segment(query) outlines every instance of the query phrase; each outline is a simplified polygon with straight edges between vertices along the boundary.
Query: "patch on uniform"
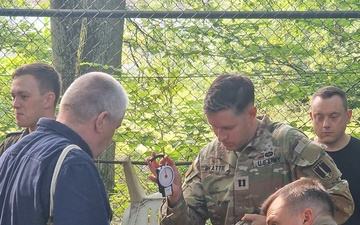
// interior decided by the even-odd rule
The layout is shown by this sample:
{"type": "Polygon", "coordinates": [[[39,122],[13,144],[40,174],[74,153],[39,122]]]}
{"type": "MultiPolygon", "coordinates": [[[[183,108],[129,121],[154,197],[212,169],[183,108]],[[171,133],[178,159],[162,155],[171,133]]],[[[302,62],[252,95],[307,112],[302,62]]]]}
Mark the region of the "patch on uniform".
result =
{"type": "Polygon", "coordinates": [[[249,176],[238,176],[240,177],[235,177],[234,180],[234,189],[237,190],[248,190],[249,188],[249,176]]]}
{"type": "Polygon", "coordinates": [[[305,149],[306,145],[306,144],[300,141],[299,141],[297,145],[294,150],[296,152],[299,154],[301,154],[301,152],[305,149]]]}
{"type": "Polygon", "coordinates": [[[274,151],[267,151],[260,153],[258,156],[253,159],[253,163],[252,163],[255,168],[260,167],[270,166],[276,164],[280,163],[282,161],[280,156],[276,156],[274,151]]]}
{"type": "Polygon", "coordinates": [[[261,167],[270,166],[281,162],[281,157],[279,156],[271,158],[268,159],[260,160],[253,160],[253,166],[256,167],[261,167]]]}
{"type": "Polygon", "coordinates": [[[264,153],[264,158],[272,158],[274,155],[275,154],[274,151],[267,151],[265,152],[264,153]]]}
{"type": "Polygon", "coordinates": [[[201,171],[206,172],[224,172],[229,170],[229,164],[225,164],[227,165],[205,165],[201,166],[201,171]]]}
{"type": "Polygon", "coordinates": [[[332,171],[330,167],[322,160],[320,160],[317,164],[312,167],[312,169],[320,178],[325,179],[331,179],[332,177],[332,171]]]}

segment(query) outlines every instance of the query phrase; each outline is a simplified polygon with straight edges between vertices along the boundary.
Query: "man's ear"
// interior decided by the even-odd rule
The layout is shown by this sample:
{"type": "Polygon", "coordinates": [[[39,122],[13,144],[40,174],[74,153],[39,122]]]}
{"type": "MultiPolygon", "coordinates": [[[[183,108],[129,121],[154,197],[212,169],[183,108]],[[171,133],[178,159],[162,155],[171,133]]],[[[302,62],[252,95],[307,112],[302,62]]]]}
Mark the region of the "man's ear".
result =
{"type": "Polygon", "coordinates": [[[250,110],[248,112],[251,119],[255,118],[257,113],[257,108],[255,106],[251,106],[248,110],[250,110]]]}
{"type": "Polygon", "coordinates": [[[310,111],[309,115],[310,115],[311,120],[313,120],[313,115],[311,111],[310,111]]]}
{"type": "Polygon", "coordinates": [[[347,119],[347,123],[350,123],[352,116],[352,110],[350,109],[348,109],[346,113],[346,114],[348,118],[347,119]]]}
{"type": "Polygon", "coordinates": [[[96,118],[95,123],[95,132],[100,133],[104,130],[105,123],[108,122],[105,120],[108,120],[109,115],[107,111],[105,111],[101,112],[96,118]]]}
{"type": "Polygon", "coordinates": [[[312,225],[314,220],[314,213],[312,209],[308,208],[306,208],[303,212],[302,214],[303,218],[303,224],[306,225],[312,225]]]}
{"type": "Polygon", "coordinates": [[[52,92],[48,92],[46,93],[45,94],[45,99],[44,97],[45,106],[46,108],[50,107],[54,107],[55,103],[55,94],[52,92]]]}

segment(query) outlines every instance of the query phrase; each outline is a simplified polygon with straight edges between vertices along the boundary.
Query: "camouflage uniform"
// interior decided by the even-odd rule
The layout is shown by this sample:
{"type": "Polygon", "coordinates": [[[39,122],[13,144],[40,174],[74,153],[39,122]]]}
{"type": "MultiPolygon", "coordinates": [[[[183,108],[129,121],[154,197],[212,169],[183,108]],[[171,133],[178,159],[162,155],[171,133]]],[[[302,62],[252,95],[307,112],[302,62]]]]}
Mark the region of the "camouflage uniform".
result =
{"type": "Polygon", "coordinates": [[[12,132],[6,135],[5,139],[1,142],[0,147],[0,156],[4,153],[6,149],[7,149],[12,145],[14,144],[23,137],[30,133],[29,130],[29,128],[26,128],[26,129],[19,131],[12,132]]]}
{"type": "Polygon", "coordinates": [[[321,218],[316,218],[312,225],[337,225],[337,224],[332,218],[326,217],[319,217],[321,218]]]}
{"type": "Polygon", "coordinates": [[[324,148],[318,144],[309,140],[302,132],[283,123],[272,122],[265,115],[260,122],[254,138],[245,148],[238,152],[225,150],[218,141],[214,140],[201,150],[187,173],[183,186],[183,197],[172,209],[165,200],[161,210],[161,224],[186,225],[203,225],[209,217],[213,225],[232,225],[241,220],[245,213],[259,213],[261,203],[271,194],[281,187],[303,176],[319,179],[331,195],[336,205],[335,217],[337,222],[343,223],[353,212],[353,201],[346,181],[340,179],[341,174],[330,157],[325,152],[324,148]]]}

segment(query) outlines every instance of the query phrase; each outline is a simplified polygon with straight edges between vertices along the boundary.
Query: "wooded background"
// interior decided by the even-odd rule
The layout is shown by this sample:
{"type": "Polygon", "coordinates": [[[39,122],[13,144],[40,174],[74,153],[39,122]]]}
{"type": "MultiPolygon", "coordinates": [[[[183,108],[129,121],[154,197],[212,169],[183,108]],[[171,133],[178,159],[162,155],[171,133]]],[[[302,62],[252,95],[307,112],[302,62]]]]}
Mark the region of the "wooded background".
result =
{"type": "Polygon", "coordinates": [[[124,210],[130,202],[120,159],[121,154],[130,156],[143,185],[149,194],[157,191],[156,186],[147,180],[148,171],[144,161],[152,151],[168,154],[181,165],[181,172],[185,173],[191,161],[202,147],[214,137],[202,111],[203,97],[211,82],[221,73],[245,73],[252,79],[256,87],[256,105],[260,114],[268,114],[271,119],[285,122],[304,131],[309,137],[313,137],[309,115],[309,99],[315,90],[325,85],[337,85],[348,94],[350,106],[355,112],[347,133],[360,137],[359,123],[360,41],[360,4],[358,0],[131,0],[54,0],[48,1],[0,0],[0,135],[1,141],[8,132],[19,129],[15,123],[10,97],[11,74],[14,69],[23,64],[38,61],[42,61],[53,64],[62,76],[64,91],[77,76],[89,71],[102,71],[112,74],[124,86],[130,97],[130,105],[122,126],[118,129],[108,150],[96,163],[100,170],[108,190],[114,214],[113,224],[119,224],[124,210]]]}

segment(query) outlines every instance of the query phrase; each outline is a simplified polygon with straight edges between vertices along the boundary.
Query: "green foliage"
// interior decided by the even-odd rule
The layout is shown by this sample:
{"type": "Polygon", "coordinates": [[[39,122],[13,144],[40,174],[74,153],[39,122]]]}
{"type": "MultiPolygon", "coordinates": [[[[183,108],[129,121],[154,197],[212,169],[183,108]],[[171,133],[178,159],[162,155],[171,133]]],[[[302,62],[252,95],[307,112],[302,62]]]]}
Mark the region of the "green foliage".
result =
{"type": "MultiPolygon", "coordinates": [[[[129,155],[133,161],[143,161],[152,151],[168,154],[176,161],[190,161],[213,136],[202,111],[203,97],[212,80],[221,73],[246,73],[253,81],[256,87],[256,103],[259,109],[259,114],[266,113],[274,120],[284,121],[303,130],[311,136],[311,125],[308,114],[311,95],[317,89],[325,85],[337,85],[348,93],[350,107],[354,110],[353,121],[349,126],[348,132],[360,137],[359,120],[360,94],[357,87],[360,82],[360,55],[359,51],[360,31],[360,21],[356,19],[158,19],[137,19],[126,19],[122,58],[123,69],[111,68],[107,65],[98,65],[118,72],[116,77],[126,89],[130,97],[130,105],[122,125],[114,137],[116,144],[116,159],[124,154],[129,155]]],[[[12,70],[21,64],[39,60],[51,62],[51,47],[49,19],[35,20],[27,18],[2,18],[0,20],[0,35],[1,51],[4,56],[0,58],[0,116],[3,121],[0,126],[1,134],[17,128],[13,121],[9,88],[11,82],[9,76],[12,70]]],[[[261,0],[243,1],[238,0],[230,1],[192,1],[158,0],[150,1],[137,0],[135,10],[225,10],[244,11],[303,10],[360,10],[359,2],[354,0],[339,1],[335,0],[265,1],[261,0]]],[[[116,188],[110,196],[115,215],[121,215],[130,200],[121,166],[116,166],[116,188]]],[[[137,166],[136,171],[148,193],[156,191],[156,186],[147,181],[148,170],[137,166]]],[[[1,0],[1,6],[11,7],[10,1],[1,0]]],[[[181,167],[181,174],[185,173],[187,167],[181,167]]],[[[44,2],[40,7],[47,7],[49,2],[44,2]]],[[[94,65],[90,62],[82,62],[82,65],[94,65]]],[[[129,11],[135,6],[128,5],[129,11]]],[[[24,1],[18,1],[17,7],[24,1]]]]}
{"type": "MultiPolygon", "coordinates": [[[[209,134],[209,129],[202,114],[202,104],[200,99],[191,90],[195,90],[193,82],[185,78],[179,79],[174,78],[156,77],[141,78],[141,80],[130,76],[121,78],[121,83],[124,85],[130,96],[130,107],[127,112],[123,125],[119,131],[119,135],[114,137],[117,142],[122,142],[127,143],[128,154],[135,160],[141,160],[150,155],[151,151],[170,155],[177,160],[191,160],[194,155],[193,148],[194,145],[204,144],[204,132],[206,129],[209,134]]],[[[198,93],[199,95],[204,93],[198,93]]]]}
{"type": "Polygon", "coordinates": [[[5,8],[40,8],[44,9],[48,7],[50,3],[50,1],[42,0],[0,0],[0,7],[5,8]]]}
{"type": "Polygon", "coordinates": [[[35,20],[28,18],[21,19],[15,18],[10,19],[8,18],[0,18],[0,25],[2,28],[0,34],[1,49],[5,57],[1,58],[0,64],[4,65],[2,68],[13,69],[25,63],[36,61],[40,61],[51,62],[51,44],[49,28],[47,28],[45,23],[44,25],[45,27],[38,27],[40,22],[43,23],[41,20],[35,20]]]}
{"type": "Polygon", "coordinates": [[[0,108],[0,116],[2,122],[0,126],[0,134],[1,140],[5,137],[6,133],[19,129],[14,121],[13,111],[11,105],[10,87],[11,85],[11,74],[14,69],[23,64],[37,61],[41,61],[51,63],[51,46],[50,33],[46,23],[42,23],[43,20],[36,20],[29,18],[10,18],[0,17],[0,28],[1,26],[0,34],[1,52],[3,56],[0,59],[0,83],[1,87],[0,108]],[[40,21],[43,26],[38,26],[40,21]]]}

